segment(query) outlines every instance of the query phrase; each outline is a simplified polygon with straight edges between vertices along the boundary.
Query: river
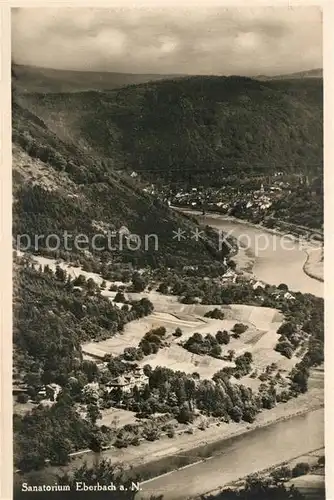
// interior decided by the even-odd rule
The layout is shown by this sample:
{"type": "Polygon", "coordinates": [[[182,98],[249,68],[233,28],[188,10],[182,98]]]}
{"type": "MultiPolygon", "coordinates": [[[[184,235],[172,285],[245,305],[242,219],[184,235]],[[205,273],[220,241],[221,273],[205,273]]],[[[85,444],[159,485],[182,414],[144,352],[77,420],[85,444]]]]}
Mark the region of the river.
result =
{"type": "Polygon", "coordinates": [[[218,488],[247,475],[263,470],[275,465],[292,459],[324,446],[324,412],[322,408],[309,413],[270,425],[227,440],[220,454],[204,461],[150,480],[143,484],[141,496],[147,499],[152,495],[163,495],[163,500],[183,500],[188,497],[199,495],[218,488]]]}
{"type": "MultiPolygon", "coordinates": [[[[290,238],[281,236],[262,228],[240,221],[222,216],[210,215],[203,216],[197,211],[184,210],[185,213],[195,215],[200,224],[208,225],[214,228],[225,232],[236,238],[242,246],[247,247],[246,253],[253,265],[252,272],[256,278],[266,283],[277,285],[281,283],[285,283],[291,291],[299,291],[303,293],[311,293],[316,296],[323,297],[324,291],[324,284],[321,282],[306,275],[303,268],[307,258],[307,255],[301,243],[294,241],[290,238]]],[[[245,249],[240,251],[245,253],[245,249]]]]}

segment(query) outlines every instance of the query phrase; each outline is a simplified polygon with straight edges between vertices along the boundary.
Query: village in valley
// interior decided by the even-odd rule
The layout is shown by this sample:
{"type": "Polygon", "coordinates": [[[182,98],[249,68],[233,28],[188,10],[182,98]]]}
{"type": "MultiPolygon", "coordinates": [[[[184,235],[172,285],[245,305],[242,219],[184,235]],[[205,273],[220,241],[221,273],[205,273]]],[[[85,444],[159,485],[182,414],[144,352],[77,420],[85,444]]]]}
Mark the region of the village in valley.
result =
{"type": "MultiPolygon", "coordinates": [[[[309,237],[310,233],[315,240],[323,241],[323,225],[319,231],[318,221],[301,223],[300,204],[305,197],[311,200],[313,205],[317,203],[322,195],[322,189],[319,183],[319,176],[298,173],[288,174],[277,170],[273,176],[257,176],[240,179],[234,177],[222,179],[220,185],[216,179],[215,186],[196,185],[190,176],[188,187],[163,186],[163,183],[155,184],[148,184],[142,189],[146,193],[157,196],[170,206],[180,208],[200,211],[203,215],[210,212],[233,217],[264,225],[269,228],[275,228],[299,236],[309,237]],[[297,203],[296,209],[292,208],[292,204],[297,203]],[[287,219],[287,214],[290,210],[290,220],[287,219]],[[315,224],[312,233],[309,227],[315,224]],[[295,209],[298,216],[293,216],[295,209]],[[284,223],[282,219],[286,219],[284,223]]],[[[131,177],[139,180],[139,174],[133,170],[131,177]]]]}
{"type": "MultiPolygon", "coordinates": [[[[156,186],[152,184],[142,189],[149,194],[161,196],[171,205],[188,207],[194,209],[201,209],[214,211],[218,211],[223,214],[228,213],[238,204],[245,203],[245,208],[254,210],[254,215],[270,208],[275,201],[279,200],[287,194],[291,194],[293,189],[298,185],[310,188],[309,176],[303,174],[287,175],[282,172],[278,172],[270,177],[261,176],[263,177],[247,178],[243,182],[239,180],[239,186],[236,187],[235,181],[229,185],[228,178],[223,180],[223,186],[219,187],[190,187],[188,190],[183,188],[178,189],[176,188],[168,191],[162,187],[156,186]]],[[[132,178],[138,178],[138,173],[133,171],[131,175],[132,178]]],[[[310,190],[315,196],[315,187],[310,190]]]]}

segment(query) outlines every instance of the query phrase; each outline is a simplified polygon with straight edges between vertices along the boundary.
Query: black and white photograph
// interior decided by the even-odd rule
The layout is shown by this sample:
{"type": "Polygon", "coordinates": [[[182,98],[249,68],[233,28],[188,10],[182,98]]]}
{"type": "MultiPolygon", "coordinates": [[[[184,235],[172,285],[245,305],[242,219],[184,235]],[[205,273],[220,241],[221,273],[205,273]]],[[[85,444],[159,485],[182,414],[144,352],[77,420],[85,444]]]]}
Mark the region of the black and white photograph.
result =
{"type": "Polygon", "coordinates": [[[180,5],[143,5],[99,7],[77,6],[13,7],[11,11],[12,261],[13,286],[12,379],[13,423],[13,500],[325,500],[324,377],[324,167],[323,11],[319,6],[238,6],[180,5]]]}

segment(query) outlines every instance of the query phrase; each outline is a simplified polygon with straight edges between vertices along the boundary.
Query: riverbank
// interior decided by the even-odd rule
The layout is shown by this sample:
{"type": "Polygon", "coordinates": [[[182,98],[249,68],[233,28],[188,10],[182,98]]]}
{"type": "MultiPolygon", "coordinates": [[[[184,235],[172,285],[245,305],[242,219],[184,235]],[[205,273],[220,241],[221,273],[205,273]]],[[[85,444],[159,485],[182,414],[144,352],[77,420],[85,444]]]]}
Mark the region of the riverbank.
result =
{"type": "Polygon", "coordinates": [[[324,263],[323,248],[315,249],[306,249],[307,258],[303,267],[303,270],[308,276],[321,282],[324,282],[324,263]]]}
{"type": "Polygon", "coordinates": [[[151,495],[163,495],[164,500],[183,500],[187,498],[195,498],[209,491],[217,490],[239,479],[292,459],[324,446],[323,419],[323,408],[277,422],[272,425],[266,426],[230,439],[221,440],[219,451],[211,457],[181,468],[173,472],[167,473],[143,482],[141,498],[149,499],[151,495]]]}
{"type": "Polygon", "coordinates": [[[309,243],[311,246],[311,248],[322,248],[323,245],[319,242],[314,242],[313,239],[311,243],[307,237],[302,236],[298,236],[294,234],[274,228],[267,227],[262,224],[258,224],[242,219],[237,218],[233,216],[228,215],[224,215],[216,212],[208,212],[207,214],[203,215],[201,211],[196,210],[184,209],[177,207],[171,207],[173,209],[189,215],[193,215],[196,217],[209,217],[213,219],[218,219],[233,222],[244,226],[249,227],[263,231],[279,237],[289,237],[292,241],[298,242],[309,243]]]}
{"type": "MultiPolygon", "coordinates": [[[[264,469],[258,471],[257,474],[262,478],[268,477],[275,470],[282,466],[292,466],[296,461],[300,461],[309,463],[308,457],[313,455],[314,459],[313,461],[316,463],[319,456],[324,456],[325,452],[325,447],[315,449],[311,450],[306,454],[304,453],[294,457],[288,461],[283,461],[279,463],[264,469]]],[[[247,476],[244,476],[221,487],[207,492],[204,496],[214,496],[229,488],[236,490],[243,487],[247,476]]],[[[203,496],[200,496],[192,500],[202,500],[203,496]]],[[[293,484],[293,479],[289,483],[293,484]]]]}
{"type": "MultiPolygon", "coordinates": [[[[317,241],[311,240],[304,236],[299,236],[273,228],[269,228],[261,224],[257,224],[231,216],[222,214],[215,212],[209,212],[204,217],[201,211],[172,207],[172,208],[185,214],[195,216],[200,223],[202,218],[209,218],[222,221],[229,222],[270,234],[276,237],[288,239],[299,245],[301,250],[306,254],[306,259],[302,268],[303,272],[309,277],[318,281],[324,282],[323,258],[323,244],[317,241]]],[[[254,265],[254,255],[246,249],[240,244],[238,254],[233,257],[237,264],[240,270],[252,272],[254,265]]]]}
{"type": "MultiPolygon", "coordinates": [[[[121,463],[126,467],[139,474],[145,484],[169,474],[204,463],[217,458],[232,441],[238,438],[244,438],[257,432],[272,428],[276,425],[285,422],[320,411],[324,407],[323,388],[313,388],[307,393],[291,400],[286,403],[280,403],[274,409],[262,411],[257,417],[255,422],[251,424],[245,422],[212,424],[204,430],[200,430],[197,426],[193,426],[193,434],[179,434],[174,438],[164,437],[154,442],[144,441],[138,447],[132,446],[120,449],[113,447],[98,454],[98,460],[106,460],[115,465],[121,463]]],[[[97,455],[88,450],[72,459],[69,465],[61,467],[51,466],[47,468],[48,474],[55,479],[60,472],[71,472],[86,463],[89,468],[96,464],[97,455]]]]}
{"type": "MultiPolygon", "coordinates": [[[[133,446],[121,449],[112,448],[104,451],[100,454],[100,459],[105,459],[115,464],[120,462],[136,470],[146,479],[159,476],[166,473],[207,460],[220,453],[226,442],[239,436],[245,436],[250,433],[270,426],[314,411],[324,407],[323,387],[314,387],[304,394],[285,403],[278,404],[274,409],[262,411],[257,417],[255,422],[251,424],[245,422],[235,423],[212,423],[205,431],[193,426],[193,434],[180,434],[174,439],[165,437],[153,442],[143,441],[138,448],[133,446]]],[[[69,468],[74,469],[86,461],[91,466],[96,459],[95,453],[87,453],[72,461],[69,468]]]]}
{"type": "MultiPolygon", "coordinates": [[[[285,223],[282,221],[276,221],[277,224],[285,225],[287,229],[272,228],[268,227],[261,223],[254,223],[245,219],[241,219],[233,216],[213,211],[207,211],[204,216],[202,211],[186,207],[182,208],[182,207],[171,206],[170,208],[177,211],[190,215],[206,217],[219,218],[223,220],[230,220],[244,225],[250,227],[258,228],[276,235],[284,236],[288,235],[296,239],[297,241],[301,239],[304,240],[310,240],[304,233],[308,233],[312,234],[312,237],[316,235],[320,238],[322,237],[322,232],[318,230],[314,230],[302,226],[298,226],[291,223],[285,223]],[[288,232],[290,228],[291,232],[288,232]]],[[[323,241],[319,239],[317,243],[321,241],[323,241]]],[[[314,238],[311,239],[314,241],[314,238]]]]}

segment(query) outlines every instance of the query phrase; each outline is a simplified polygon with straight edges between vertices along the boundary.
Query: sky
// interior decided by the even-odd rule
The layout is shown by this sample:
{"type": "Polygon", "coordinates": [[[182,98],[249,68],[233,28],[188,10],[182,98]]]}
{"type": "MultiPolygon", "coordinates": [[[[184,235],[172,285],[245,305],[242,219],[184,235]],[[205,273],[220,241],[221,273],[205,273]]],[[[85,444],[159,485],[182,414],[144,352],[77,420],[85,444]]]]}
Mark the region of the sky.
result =
{"type": "Polygon", "coordinates": [[[322,11],[316,7],[264,7],[250,8],[196,7],[187,8],[120,8],[116,9],[96,8],[24,8],[12,9],[12,55],[15,63],[58,69],[102,71],[148,74],[166,74],[269,75],[289,73],[322,67],[322,11]]]}

